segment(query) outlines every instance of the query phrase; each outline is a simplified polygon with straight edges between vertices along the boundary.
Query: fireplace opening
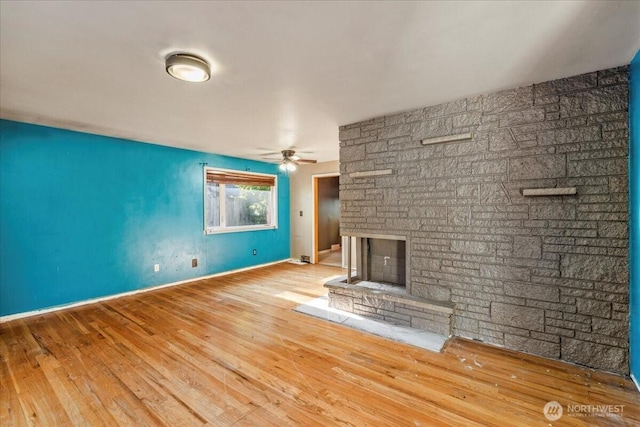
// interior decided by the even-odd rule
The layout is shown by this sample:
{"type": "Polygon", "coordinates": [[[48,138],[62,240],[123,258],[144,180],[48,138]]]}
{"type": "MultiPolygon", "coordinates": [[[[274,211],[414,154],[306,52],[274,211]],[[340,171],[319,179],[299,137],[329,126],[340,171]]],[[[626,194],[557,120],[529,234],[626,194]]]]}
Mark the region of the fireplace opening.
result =
{"type": "Polygon", "coordinates": [[[354,236],[356,245],[354,264],[355,270],[355,275],[351,274],[351,279],[347,278],[347,282],[357,286],[371,288],[396,293],[406,293],[407,272],[406,263],[406,240],[400,236],[376,235],[378,236],[354,236]]]}
{"type": "Polygon", "coordinates": [[[404,287],[406,282],[406,274],[405,241],[374,238],[367,238],[367,273],[363,279],[374,282],[404,287]]]}

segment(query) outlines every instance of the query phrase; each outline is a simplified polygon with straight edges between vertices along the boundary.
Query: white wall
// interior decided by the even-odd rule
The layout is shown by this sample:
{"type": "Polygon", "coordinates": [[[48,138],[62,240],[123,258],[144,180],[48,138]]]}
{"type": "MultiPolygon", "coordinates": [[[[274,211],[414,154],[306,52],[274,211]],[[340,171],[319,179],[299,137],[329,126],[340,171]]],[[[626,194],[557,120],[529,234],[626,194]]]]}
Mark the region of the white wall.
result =
{"type": "Polygon", "coordinates": [[[313,213],[313,200],[312,175],[331,173],[339,173],[339,161],[332,161],[313,164],[303,165],[290,175],[290,186],[291,226],[291,257],[297,259],[302,255],[312,255],[313,213]],[[300,217],[300,211],[304,213],[300,217]]]}

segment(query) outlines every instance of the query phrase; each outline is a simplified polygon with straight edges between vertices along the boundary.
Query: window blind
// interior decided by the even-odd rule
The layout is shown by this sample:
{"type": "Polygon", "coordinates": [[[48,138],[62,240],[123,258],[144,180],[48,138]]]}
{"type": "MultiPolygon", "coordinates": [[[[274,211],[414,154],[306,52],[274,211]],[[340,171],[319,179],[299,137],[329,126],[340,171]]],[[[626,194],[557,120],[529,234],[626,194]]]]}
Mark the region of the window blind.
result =
{"type": "Polygon", "coordinates": [[[208,183],[239,185],[264,186],[275,186],[275,176],[269,176],[237,172],[229,171],[209,170],[206,175],[208,183]]]}

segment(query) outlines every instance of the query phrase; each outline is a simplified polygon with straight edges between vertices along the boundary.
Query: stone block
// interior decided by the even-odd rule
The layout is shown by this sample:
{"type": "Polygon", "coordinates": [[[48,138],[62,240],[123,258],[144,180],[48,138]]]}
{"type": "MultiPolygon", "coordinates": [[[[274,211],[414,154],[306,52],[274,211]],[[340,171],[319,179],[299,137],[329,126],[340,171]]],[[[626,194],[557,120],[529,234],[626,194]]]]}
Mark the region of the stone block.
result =
{"type": "Polygon", "coordinates": [[[340,161],[343,163],[349,162],[360,161],[365,159],[366,147],[363,143],[362,145],[358,145],[343,147],[340,148],[340,161]]]}
{"type": "Polygon", "coordinates": [[[411,327],[414,328],[423,330],[447,337],[451,335],[451,329],[449,324],[432,321],[420,318],[412,317],[411,320],[411,327]]]}
{"type": "Polygon", "coordinates": [[[450,288],[442,286],[419,284],[414,283],[411,288],[411,295],[414,296],[433,300],[438,301],[451,301],[451,292],[450,288]]]}
{"type": "Polygon", "coordinates": [[[456,187],[456,193],[457,197],[463,198],[470,197],[477,197],[480,193],[478,184],[464,184],[456,187]]]}
{"type": "Polygon", "coordinates": [[[472,174],[499,174],[507,172],[507,160],[486,160],[480,161],[472,162],[472,174]]]}
{"type": "MultiPolygon", "coordinates": [[[[383,128],[386,124],[383,122],[376,122],[374,123],[369,124],[365,125],[362,125],[361,130],[361,137],[364,137],[364,135],[367,135],[372,131],[383,128]]],[[[377,132],[376,135],[377,137],[377,132]]]]}
{"type": "Polygon", "coordinates": [[[627,85],[613,86],[595,89],[588,91],[578,92],[560,97],[560,107],[561,117],[569,117],[589,115],[606,113],[620,111],[626,111],[628,107],[628,89],[627,85]]]}
{"type": "Polygon", "coordinates": [[[390,126],[378,130],[378,139],[386,139],[395,138],[411,134],[411,124],[398,124],[400,125],[390,126]]]}
{"type": "Polygon", "coordinates": [[[424,120],[425,116],[424,110],[425,109],[421,108],[420,109],[412,110],[405,113],[405,122],[408,123],[417,121],[424,120]]]}
{"type": "Polygon", "coordinates": [[[511,283],[505,283],[504,287],[506,295],[521,297],[529,299],[554,302],[559,302],[559,297],[560,295],[559,288],[554,286],[547,286],[527,284],[511,283]]]}
{"type": "Polygon", "coordinates": [[[530,270],[527,268],[490,264],[482,264],[480,267],[480,276],[493,279],[523,281],[530,281],[530,270]]]}
{"type": "Polygon", "coordinates": [[[626,338],[629,327],[628,322],[624,321],[620,321],[604,319],[602,318],[594,317],[592,320],[592,332],[602,335],[613,337],[626,338]]]}
{"type": "Polygon", "coordinates": [[[580,298],[576,298],[576,305],[578,314],[585,315],[593,316],[603,318],[611,318],[611,303],[606,301],[599,301],[590,299],[580,298]]]}
{"type": "Polygon", "coordinates": [[[491,316],[492,322],[511,327],[543,332],[544,330],[544,310],[540,309],[509,304],[496,302],[491,302],[491,316]]]}
{"type": "Polygon", "coordinates": [[[585,74],[546,82],[534,85],[534,92],[536,97],[543,97],[553,95],[557,95],[596,87],[598,82],[597,75],[597,71],[585,74]]]}
{"type": "Polygon", "coordinates": [[[518,258],[534,258],[538,259],[541,258],[542,252],[542,247],[541,238],[538,236],[514,236],[513,250],[512,255],[518,258]]]}
{"type": "Polygon", "coordinates": [[[561,341],[561,351],[563,359],[592,367],[622,374],[628,374],[629,370],[628,363],[628,350],[621,348],[584,341],[571,338],[567,338],[563,337],[561,341]]]}
{"type": "Polygon", "coordinates": [[[598,84],[601,86],[617,84],[620,84],[628,82],[628,66],[622,66],[620,67],[603,70],[597,72],[598,76],[598,84]]]}
{"type": "Polygon", "coordinates": [[[548,145],[565,144],[581,142],[598,141],[602,139],[602,132],[600,126],[596,125],[597,126],[586,126],[575,128],[550,130],[538,133],[538,141],[539,145],[548,145]]]}
{"type": "Polygon", "coordinates": [[[622,239],[626,239],[628,236],[628,222],[600,222],[598,228],[598,235],[601,237],[606,237],[622,239]]]}
{"type": "Polygon", "coordinates": [[[345,200],[349,200],[353,201],[358,200],[365,200],[366,198],[366,191],[364,190],[352,190],[346,189],[344,190],[340,190],[340,195],[341,199],[345,200]]]}
{"type": "Polygon", "coordinates": [[[456,253],[477,254],[495,254],[495,244],[491,242],[471,241],[463,241],[455,240],[451,242],[451,251],[456,253]]]}
{"type": "Polygon", "coordinates": [[[341,130],[339,133],[339,140],[341,141],[345,141],[355,139],[360,137],[361,135],[361,131],[360,127],[356,127],[351,129],[341,130]]]}
{"type": "Polygon", "coordinates": [[[396,114],[387,116],[384,117],[384,126],[391,126],[404,123],[405,121],[405,114],[404,112],[396,114]]]}
{"type": "Polygon", "coordinates": [[[467,99],[461,99],[455,101],[439,104],[435,106],[426,107],[424,110],[424,116],[427,118],[433,118],[445,116],[464,112],[467,108],[467,99]]]}
{"type": "Polygon", "coordinates": [[[613,176],[609,178],[609,188],[612,193],[625,193],[629,191],[629,181],[626,176],[613,176]]]}
{"type": "Polygon", "coordinates": [[[545,112],[544,108],[537,108],[521,111],[508,112],[501,115],[499,121],[501,127],[508,127],[541,122],[545,120],[545,112]]]}
{"type": "Polygon", "coordinates": [[[504,344],[506,348],[514,350],[521,351],[538,355],[545,357],[558,359],[560,356],[560,344],[535,339],[531,338],[508,334],[504,334],[504,344]]]}
{"type": "Polygon", "coordinates": [[[427,205],[425,206],[417,206],[409,208],[409,217],[418,219],[422,218],[443,218],[443,219],[447,217],[447,206],[433,206],[427,205]]]}
{"type": "Polygon", "coordinates": [[[328,305],[330,307],[349,312],[353,312],[354,306],[354,301],[352,297],[351,297],[330,292],[329,295],[329,301],[328,305]]]}
{"type": "Polygon", "coordinates": [[[468,112],[463,114],[454,116],[453,119],[453,127],[465,127],[477,125],[481,124],[482,120],[482,112],[468,112]]]}
{"type": "Polygon", "coordinates": [[[377,142],[372,142],[365,145],[365,152],[368,154],[384,152],[388,151],[388,142],[386,141],[379,141],[377,142]]]}
{"type": "Polygon", "coordinates": [[[573,254],[566,254],[562,256],[560,269],[563,277],[596,281],[628,284],[628,263],[626,257],[615,257],[595,255],[573,254]]]}
{"type": "Polygon", "coordinates": [[[485,113],[490,112],[498,113],[513,110],[522,109],[534,106],[533,95],[533,85],[520,88],[502,91],[489,94],[483,97],[483,110],[485,113]]]}
{"type": "Polygon", "coordinates": [[[420,255],[416,256],[411,259],[411,268],[414,268],[424,270],[439,271],[442,260],[438,258],[426,258],[422,256],[426,254],[421,253],[420,255]]]}
{"type": "Polygon", "coordinates": [[[456,175],[458,163],[456,158],[446,158],[442,159],[438,159],[420,162],[419,176],[422,178],[438,178],[456,175]]]}
{"type": "Polygon", "coordinates": [[[509,176],[511,180],[547,179],[550,178],[561,178],[566,176],[566,159],[565,155],[540,155],[535,157],[513,158],[509,160],[509,176]]]}
{"type": "Polygon", "coordinates": [[[457,315],[459,316],[454,316],[453,326],[457,330],[462,330],[477,333],[479,332],[479,327],[478,320],[468,318],[457,315]]]}
{"type": "Polygon", "coordinates": [[[382,309],[392,311],[394,310],[394,302],[385,300],[382,298],[371,295],[363,294],[361,304],[369,307],[382,309]]]}
{"type": "Polygon", "coordinates": [[[512,132],[508,129],[499,129],[489,133],[489,151],[498,151],[515,150],[519,149],[519,147],[515,140],[512,132]]]}
{"type": "Polygon", "coordinates": [[[576,161],[572,161],[568,162],[568,176],[572,177],[591,176],[601,176],[626,175],[628,167],[628,160],[625,158],[604,158],[602,159],[596,159],[576,161]]]}
{"type": "Polygon", "coordinates": [[[469,225],[470,213],[469,207],[465,206],[452,206],[447,208],[448,224],[455,226],[464,226],[469,225]]]}
{"type": "Polygon", "coordinates": [[[512,203],[503,185],[499,183],[483,183],[480,187],[480,200],[482,204],[503,204],[512,203]]]}
{"type": "Polygon", "coordinates": [[[575,206],[566,204],[562,204],[556,203],[557,204],[543,205],[534,205],[530,207],[530,219],[534,220],[539,219],[568,220],[576,219],[575,206]]]}
{"type": "Polygon", "coordinates": [[[427,138],[450,135],[453,133],[452,119],[449,117],[445,118],[440,118],[422,121],[423,122],[416,122],[412,124],[412,128],[411,135],[414,140],[419,140],[427,138]]]}

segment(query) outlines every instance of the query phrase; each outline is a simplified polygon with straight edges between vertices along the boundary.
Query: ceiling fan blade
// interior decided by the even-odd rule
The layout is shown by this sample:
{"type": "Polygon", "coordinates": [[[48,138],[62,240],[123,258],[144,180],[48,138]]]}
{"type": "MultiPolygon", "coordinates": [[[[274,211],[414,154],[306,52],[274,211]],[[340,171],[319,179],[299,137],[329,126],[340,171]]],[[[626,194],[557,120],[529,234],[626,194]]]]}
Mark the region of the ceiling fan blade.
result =
{"type": "Polygon", "coordinates": [[[296,161],[299,163],[313,164],[317,163],[317,160],[307,159],[297,159],[296,161]]]}

